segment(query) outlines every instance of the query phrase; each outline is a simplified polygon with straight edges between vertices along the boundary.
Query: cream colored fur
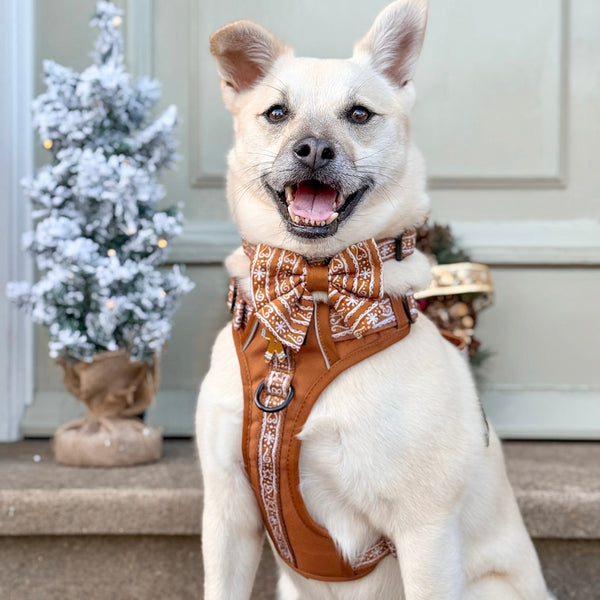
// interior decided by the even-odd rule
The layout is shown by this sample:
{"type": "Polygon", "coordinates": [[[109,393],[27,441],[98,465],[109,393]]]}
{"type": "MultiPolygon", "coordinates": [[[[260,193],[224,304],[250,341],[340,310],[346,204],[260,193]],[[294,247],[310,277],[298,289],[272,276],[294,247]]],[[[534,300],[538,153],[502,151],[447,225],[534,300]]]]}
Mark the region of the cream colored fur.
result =
{"type": "MultiPolygon", "coordinates": [[[[349,583],[328,583],[302,578],[281,563],[280,600],[545,600],[549,598],[533,546],[526,531],[505,472],[500,442],[492,430],[488,448],[477,394],[466,362],[427,318],[421,315],[407,338],[344,372],[325,389],[303,429],[300,468],[302,494],[312,517],[326,528],[347,558],[358,555],[383,534],[395,542],[399,558],[387,557],[368,577],[349,583]]],[[[372,237],[380,239],[422,223],[428,211],[423,160],[410,139],[408,115],[415,97],[411,79],[425,29],[426,0],[404,0],[390,4],[355,50],[353,58],[345,61],[295,58],[292,52],[257,25],[240,21],[217,32],[210,41],[223,79],[223,97],[234,118],[236,142],[229,156],[228,199],[233,217],[244,238],[292,250],[311,258],[329,256],[355,242],[372,237]],[[375,181],[355,211],[333,236],[323,239],[301,239],[289,233],[262,179],[284,158],[288,142],[308,133],[333,138],[360,167],[372,173],[375,181]],[[382,117],[357,131],[335,116],[354,93],[357,103],[373,106],[382,117]],[[268,107],[281,101],[282,94],[294,109],[294,117],[276,129],[261,116],[268,107]],[[243,48],[248,63],[240,68],[238,49],[243,48]]],[[[204,479],[203,551],[205,570],[205,600],[246,600],[250,597],[264,536],[260,513],[244,471],[241,452],[243,390],[229,324],[216,339],[210,369],[201,387],[197,416],[197,438],[204,479]]],[[[402,262],[385,262],[385,290],[392,295],[427,286],[430,276],[427,260],[418,252],[402,262]]],[[[249,261],[239,249],[227,261],[227,268],[248,294],[249,261]]]]}

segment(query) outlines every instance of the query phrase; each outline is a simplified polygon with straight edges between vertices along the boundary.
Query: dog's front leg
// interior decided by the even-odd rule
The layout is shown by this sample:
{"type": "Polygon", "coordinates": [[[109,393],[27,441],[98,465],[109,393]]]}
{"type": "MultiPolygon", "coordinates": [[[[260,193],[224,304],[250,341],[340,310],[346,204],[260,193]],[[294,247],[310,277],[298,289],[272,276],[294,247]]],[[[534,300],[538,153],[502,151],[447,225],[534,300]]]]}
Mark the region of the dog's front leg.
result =
{"type": "Polygon", "coordinates": [[[204,600],[249,600],[260,557],[264,533],[260,511],[244,470],[241,446],[243,399],[242,384],[230,330],[222,331],[215,344],[211,368],[203,383],[198,402],[197,421],[197,439],[204,484],[204,502],[202,542],[205,577],[204,600]]]}
{"type": "Polygon", "coordinates": [[[401,531],[394,539],[399,560],[406,600],[462,600],[464,587],[461,564],[461,543],[459,526],[455,515],[450,515],[401,531]]]}
{"type": "Polygon", "coordinates": [[[202,547],[205,573],[204,600],[246,600],[250,598],[256,572],[260,558],[263,540],[262,525],[254,497],[248,485],[244,485],[239,477],[218,479],[212,476],[204,477],[205,486],[202,547]]]}

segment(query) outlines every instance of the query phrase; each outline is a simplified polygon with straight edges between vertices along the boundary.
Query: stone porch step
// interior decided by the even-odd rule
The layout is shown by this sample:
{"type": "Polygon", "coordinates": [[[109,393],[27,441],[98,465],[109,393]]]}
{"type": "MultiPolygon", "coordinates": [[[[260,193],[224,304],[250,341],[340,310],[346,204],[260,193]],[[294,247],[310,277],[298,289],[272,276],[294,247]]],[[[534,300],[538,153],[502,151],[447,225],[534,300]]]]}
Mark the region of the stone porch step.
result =
{"type": "MultiPolygon", "coordinates": [[[[163,461],[153,465],[114,469],[79,469],[55,465],[47,441],[29,440],[0,446],[0,598],[10,600],[159,600],[201,599],[202,573],[200,548],[202,487],[192,441],[166,441],[163,461]]],[[[538,442],[506,442],[505,449],[509,474],[527,525],[538,548],[547,578],[560,600],[600,600],[600,443],[538,442]]],[[[276,573],[269,550],[265,551],[253,599],[272,600],[276,573]]]]}

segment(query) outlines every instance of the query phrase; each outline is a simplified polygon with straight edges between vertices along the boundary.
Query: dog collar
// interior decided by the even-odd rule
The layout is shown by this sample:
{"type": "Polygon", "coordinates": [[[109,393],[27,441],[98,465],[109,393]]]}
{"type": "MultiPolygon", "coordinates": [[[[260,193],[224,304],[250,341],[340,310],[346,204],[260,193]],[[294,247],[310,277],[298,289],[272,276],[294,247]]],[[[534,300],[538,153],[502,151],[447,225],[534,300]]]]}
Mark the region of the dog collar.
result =
{"type": "MultiPolygon", "coordinates": [[[[376,242],[382,262],[393,259],[399,262],[413,254],[416,248],[416,229],[408,229],[397,237],[393,238],[385,238],[376,242]]],[[[252,260],[258,244],[253,244],[244,239],[242,245],[244,252],[249,259],[252,260]]],[[[317,262],[322,262],[326,264],[330,261],[332,257],[328,257],[317,262]]]]}

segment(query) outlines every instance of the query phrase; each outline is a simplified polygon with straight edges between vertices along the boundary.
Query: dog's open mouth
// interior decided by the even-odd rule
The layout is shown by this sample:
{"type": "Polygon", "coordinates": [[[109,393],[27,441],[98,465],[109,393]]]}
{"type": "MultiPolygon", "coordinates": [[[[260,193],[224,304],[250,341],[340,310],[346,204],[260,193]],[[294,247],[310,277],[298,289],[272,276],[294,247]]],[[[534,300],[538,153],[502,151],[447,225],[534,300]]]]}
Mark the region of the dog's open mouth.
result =
{"type": "Polygon", "coordinates": [[[280,208],[291,232],[302,237],[326,237],[333,234],[337,231],[339,223],[349,216],[368,187],[362,188],[349,195],[345,196],[333,187],[316,180],[306,180],[285,187],[283,191],[276,194],[281,203],[280,208]]]}

